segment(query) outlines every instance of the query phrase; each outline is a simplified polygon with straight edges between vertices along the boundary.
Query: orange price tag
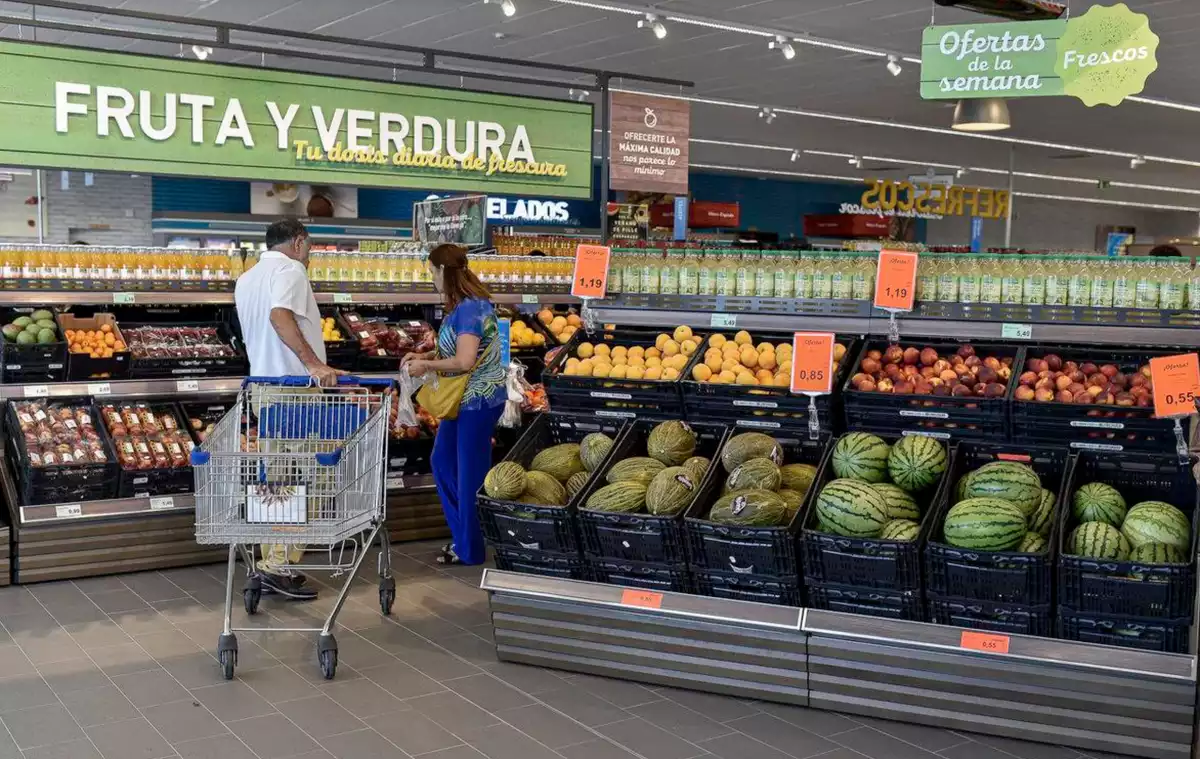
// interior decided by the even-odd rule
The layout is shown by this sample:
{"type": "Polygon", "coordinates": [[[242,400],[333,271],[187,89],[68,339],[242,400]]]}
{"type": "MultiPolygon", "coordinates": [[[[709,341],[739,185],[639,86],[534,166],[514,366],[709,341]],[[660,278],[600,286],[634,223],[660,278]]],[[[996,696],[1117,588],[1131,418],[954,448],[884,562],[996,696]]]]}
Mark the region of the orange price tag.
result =
{"type": "Polygon", "coordinates": [[[663,594],[649,591],[633,589],[625,589],[622,594],[621,602],[623,605],[657,609],[661,608],[663,600],[663,594]]]}
{"type": "Polygon", "coordinates": [[[1161,418],[1191,415],[1196,412],[1195,400],[1200,390],[1200,361],[1196,353],[1151,358],[1150,362],[1154,409],[1155,416],[1161,418]]]}
{"type": "Polygon", "coordinates": [[[583,298],[604,298],[606,294],[606,287],[611,251],[610,247],[588,244],[581,244],[577,247],[571,292],[572,296],[583,298]]]}
{"type": "Polygon", "coordinates": [[[898,311],[912,311],[914,304],[918,254],[905,252],[884,250],[879,255],[877,269],[874,304],[876,308],[898,311]]]}
{"type": "Polygon", "coordinates": [[[961,634],[960,647],[987,653],[1008,653],[1010,640],[1009,636],[996,634],[968,631],[963,630],[961,634]]]}
{"type": "Polygon", "coordinates": [[[807,393],[826,394],[832,392],[834,336],[832,333],[808,333],[796,332],[793,338],[793,345],[791,375],[791,393],[807,393]]]}

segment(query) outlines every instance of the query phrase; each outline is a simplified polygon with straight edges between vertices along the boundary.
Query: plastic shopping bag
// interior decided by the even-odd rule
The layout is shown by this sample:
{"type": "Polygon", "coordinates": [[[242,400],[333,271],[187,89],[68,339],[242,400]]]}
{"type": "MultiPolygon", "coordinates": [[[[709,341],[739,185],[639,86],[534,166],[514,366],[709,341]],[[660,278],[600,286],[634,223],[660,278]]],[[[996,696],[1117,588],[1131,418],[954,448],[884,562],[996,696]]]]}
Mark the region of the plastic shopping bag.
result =
{"type": "Polygon", "coordinates": [[[526,366],[517,361],[512,361],[509,366],[506,379],[506,401],[502,415],[498,423],[500,427],[511,428],[521,427],[522,422],[522,407],[526,390],[531,386],[525,379],[526,366]]]}

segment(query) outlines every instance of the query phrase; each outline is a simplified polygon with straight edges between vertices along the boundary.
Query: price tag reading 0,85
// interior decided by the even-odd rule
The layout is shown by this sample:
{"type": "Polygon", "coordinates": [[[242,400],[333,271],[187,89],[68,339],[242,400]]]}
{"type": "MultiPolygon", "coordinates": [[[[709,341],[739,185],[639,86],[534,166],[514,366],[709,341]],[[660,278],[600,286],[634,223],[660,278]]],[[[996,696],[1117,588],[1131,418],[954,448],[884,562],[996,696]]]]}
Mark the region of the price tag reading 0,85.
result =
{"type": "Polygon", "coordinates": [[[808,333],[796,332],[793,339],[791,393],[802,393],[826,394],[832,392],[833,372],[834,335],[830,333],[808,333]]]}
{"type": "Polygon", "coordinates": [[[884,250],[879,253],[874,304],[876,308],[898,311],[911,311],[914,305],[915,295],[915,287],[918,259],[917,253],[884,250]]]}
{"type": "Polygon", "coordinates": [[[1196,412],[1196,396],[1200,391],[1200,359],[1196,353],[1151,358],[1150,363],[1155,417],[1163,418],[1185,416],[1196,412]]]}
{"type": "Polygon", "coordinates": [[[605,246],[582,244],[577,247],[571,292],[572,296],[583,298],[605,298],[606,288],[611,249],[605,246]]]}

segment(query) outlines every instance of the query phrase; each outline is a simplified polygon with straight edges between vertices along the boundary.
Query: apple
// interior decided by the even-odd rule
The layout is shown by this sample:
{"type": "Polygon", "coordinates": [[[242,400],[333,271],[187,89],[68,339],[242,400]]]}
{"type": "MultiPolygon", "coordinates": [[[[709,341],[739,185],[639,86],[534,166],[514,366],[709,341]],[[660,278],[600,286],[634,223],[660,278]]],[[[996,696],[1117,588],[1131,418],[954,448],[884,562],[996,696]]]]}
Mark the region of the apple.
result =
{"type": "Polygon", "coordinates": [[[1139,372],[1129,375],[1129,384],[1130,388],[1135,388],[1145,386],[1149,380],[1139,372]]]}
{"type": "Polygon", "coordinates": [[[1055,393],[1049,389],[1042,388],[1035,391],[1035,401],[1042,402],[1048,402],[1053,400],[1055,396],[1055,393]]]}
{"type": "Polygon", "coordinates": [[[1019,376],[1018,380],[1022,385],[1026,385],[1032,387],[1039,379],[1036,373],[1032,371],[1026,371],[1019,376]]]}
{"type": "Polygon", "coordinates": [[[1052,371],[1060,371],[1063,367],[1063,362],[1062,358],[1055,354],[1047,354],[1043,359],[1052,371]]]}
{"type": "Polygon", "coordinates": [[[1035,399],[1035,392],[1032,387],[1025,385],[1019,385],[1014,392],[1014,397],[1018,400],[1027,401],[1031,401],[1035,399]]]}
{"type": "Polygon", "coordinates": [[[1136,406],[1140,408],[1146,408],[1152,406],[1152,397],[1147,395],[1148,396],[1141,396],[1137,397],[1136,406]]]}
{"type": "Polygon", "coordinates": [[[917,364],[921,356],[921,351],[914,347],[909,347],[903,351],[902,358],[903,362],[908,365],[913,365],[917,364]]]}

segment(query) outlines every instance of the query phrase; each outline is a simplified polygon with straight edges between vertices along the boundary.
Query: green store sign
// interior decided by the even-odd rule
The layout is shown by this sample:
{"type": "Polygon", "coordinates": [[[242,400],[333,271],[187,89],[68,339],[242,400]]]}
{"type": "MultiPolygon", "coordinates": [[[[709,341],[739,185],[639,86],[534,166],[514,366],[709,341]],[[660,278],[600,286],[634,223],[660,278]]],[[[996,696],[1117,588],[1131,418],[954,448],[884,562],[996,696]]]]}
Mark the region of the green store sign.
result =
{"type": "Polygon", "coordinates": [[[274,181],[452,190],[580,198],[592,197],[593,114],[587,104],[304,74],[283,71],[0,41],[0,164],[85,170],[104,170],[274,181]]]}
{"type": "Polygon", "coordinates": [[[928,27],[922,34],[921,95],[923,99],[1011,98],[1041,96],[1074,96],[1089,106],[1104,104],[1115,106],[1128,96],[1141,92],[1149,75],[1158,67],[1155,55],[1159,40],[1149,27],[1148,18],[1121,4],[1108,7],[1094,6],[1084,15],[1066,20],[928,27]]]}

